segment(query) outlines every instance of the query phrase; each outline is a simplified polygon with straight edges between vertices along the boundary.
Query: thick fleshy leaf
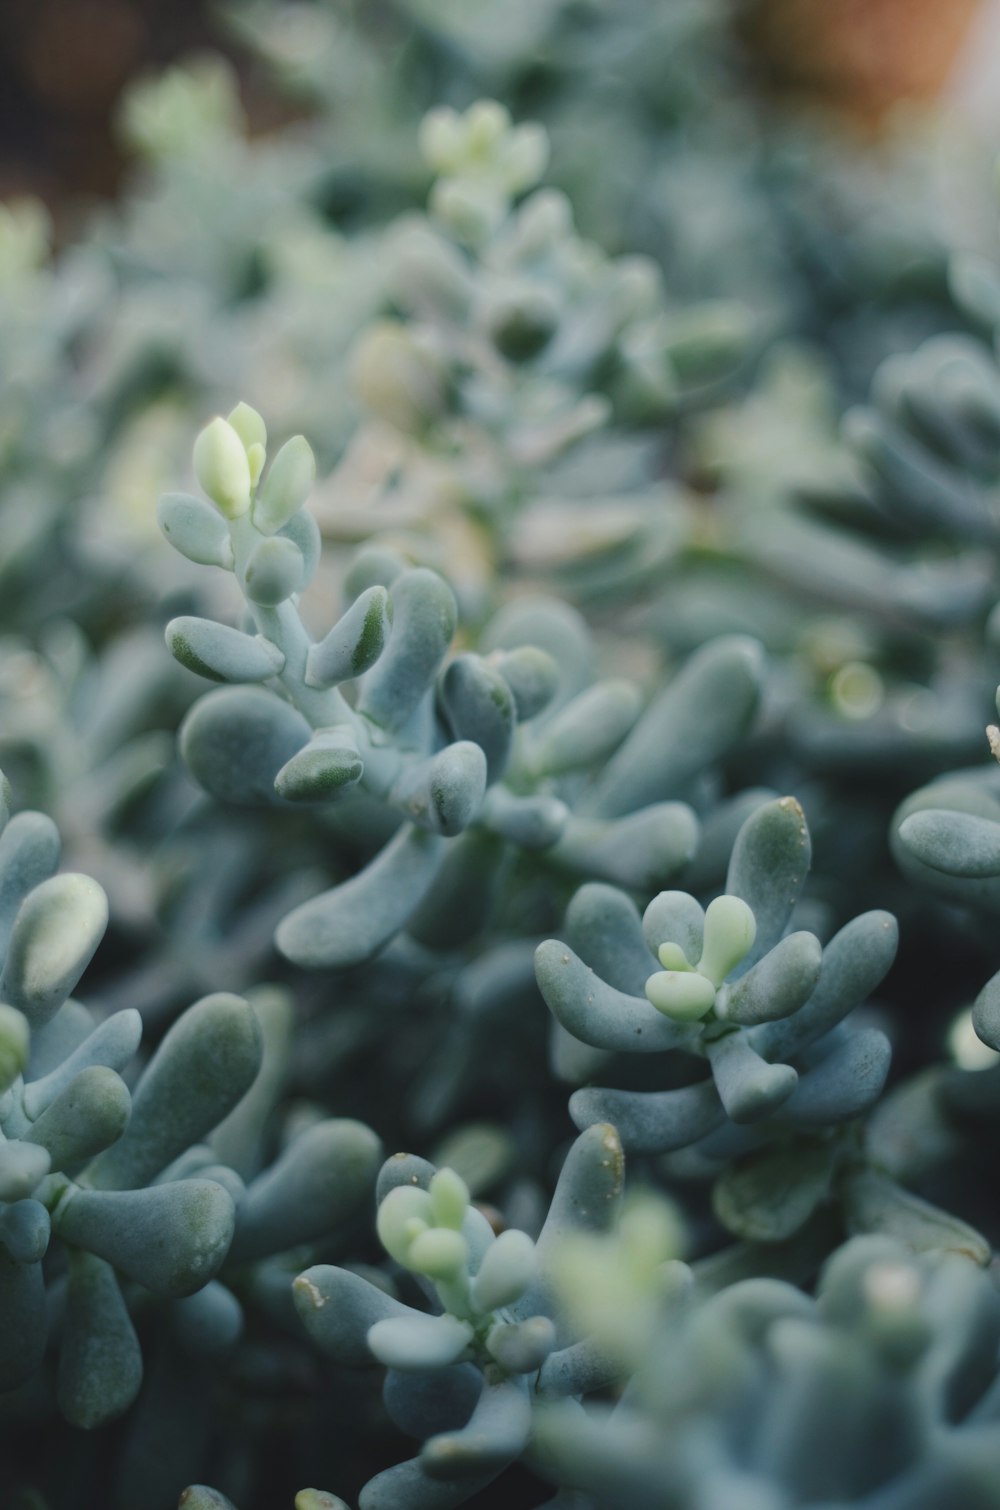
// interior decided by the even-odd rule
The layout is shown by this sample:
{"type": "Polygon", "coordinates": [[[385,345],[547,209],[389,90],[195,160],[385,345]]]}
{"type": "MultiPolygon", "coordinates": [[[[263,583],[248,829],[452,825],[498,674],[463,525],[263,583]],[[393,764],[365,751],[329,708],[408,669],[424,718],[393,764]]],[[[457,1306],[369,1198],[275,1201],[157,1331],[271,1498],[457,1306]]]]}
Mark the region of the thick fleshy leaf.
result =
{"type": "Polygon", "coordinates": [[[289,960],[305,968],[345,968],[371,959],[402,929],[419,906],[437,874],[445,855],[444,839],[421,829],[406,827],[356,877],[319,895],[290,912],[279,925],[274,938],[278,948],[289,960]]]}
{"type": "Polygon", "coordinates": [[[381,727],[394,730],[404,725],[432,683],[450,644],[457,623],[457,607],[451,588],[435,573],[423,568],[417,568],[404,573],[394,581],[390,590],[393,620],[391,633],[382,655],[364,677],[358,703],[359,711],[381,727]]]}
{"type": "Polygon", "coordinates": [[[236,1104],[252,1083],[261,1064],[261,1032],[252,1008],[243,998],[218,992],[199,1001],[185,1011],[165,1036],[133,1092],[131,1117],[124,1136],[97,1159],[87,1172],[88,1183],[104,1190],[123,1189],[144,1184],[215,1127],[236,1104]]]}
{"type": "Polygon", "coordinates": [[[60,1409],[71,1424],[88,1430],[107,1423],[123,1413],[137,1396],[142,1377],[142,1359],[139,1343],[112,1267],[91,1253],[69,1249],[69,1279],[66,1319],[60,1350],[57,1393],[60,1409]]]}
{"type": "Polygon", "coordinates": [[[980,1039],[991,1048],[1000,1052],[1000,972],[989,980],[978,994],[972,1010],[972,1019],[975,1030],[980,1039]]]}
{"type": "Polygon", "coordinates": [[[292,1287],[293,1298],[300,1319],[314,1342],[327,1354],[340,1364],[355,1367],[371,1364],[372,1356],[367,1340],[369,1331],[378,1322],[393,1319],[398,1320],[419,1314],[361,1276],[350,1271],[328,1265],[318,1265],[297,1276],[292,1287]]]}
{"type": "Polygon", "coordinates": [[[478,820],[479,826],[520,847],[532,850],[547,850],[557,843],[565,830],[569,814],[568,806],[558,798],[546,794],[519,796],[499,784],[488,789],[478,820]]]}
{"type": "Polygon", "coordinates": [[[394,1423],[409,1436],[422,1442],[443,1431],[453,1430],[466,1424],[474,1409],[483,1388],[483,1373],[477,1365],[465,1361],[428,1373],[415,1374],[387,1369],[383,1387],[383,1399],[387,1412],[394,1423]]]}
{"type": "Polygon", "coordinates": [[[491,1482],[500,1470],[493,1471],[474,1480],[439,1481],[428,1476],[419,1459],[410,1459],[380,1473],[363,1487],[358,1498],[359,1510],[439,1510],[454,1510],[491,1482]]]}
{"type": "Polygon", "coordinates": [[[231,1255],[234,1262],[245,1262],[312,1241],[337,1228],[371,1192],[382,1155],[380,1139],[366,1125],[349,1119],[333,1119],[315,1124],[290,1143],[280,1158],[249,1186],[239,1207],[237,1229],[231,1255]]]}
{"type": "Polygon", "coordinates": [[[864,1170],[848,1179],[845,1191],[845,1205],[850,1231],[857,1233],[881,1233],[896,1239],[912,1251],[947,1250],[964,1254],[981,1266],[990,1263],[991,1248],[986,1239],[966,1223],[903,1189],[887,1175],[875,1170],[864,1170]]]}
{"type": "Polygon", "coordinates": [[[893,963],[898,945],[898,927],[891,913],[872,911],[858,916],[843,927],[824,947],[819,980],[806,1002],[790,1017],[750,1030],[751,1043],[764,1058],[788,1058],[832,1029],[856,1007],[862,1004],[882,980],[893,963]]]}
{"type": "Polygon", "coordinates": [[[659,957],[659,951],[664,944],[676,944],[692,967],[696,965],[703,952],[705,916],[704,910],[695,898],[684,892],[674,890],[661,892],[653,898],[644,912],[642,922],[643,935],[649,950],[654,956],[659,957]]]}
{"type": "Polygon", "coordinates": [[[242,1335],[244,1321],[243,1310],[235,1295],[219,1280],[213,1280],[194,1293],[171,1303],[170,1318],[173,1335],[177,1343],[195,1358],[219,1356],[231,1350],[242,1335]]]}
{"type": "Polygon", "coordinates": [[[448,1481],[480,1478],[483,1474],[497,1472],[520,1456],[527,1444],[531,1428],[531,1403],[524,1382],[507,1380],[499,1383],[487,1383],[470,1420],[461,1430],[438,1435],[425,1444],[420,1456],[421,1465],[430,1477],[448,1481]]]}
{"type": "Polygon", "coordinates": [[[31,1081],[25,1088],[23,1102],[26,1114],[34,1121],[83,1069],[100,1065],[119,1072],[130,1062],[140,1043],[142,1032],[142,1018],[137,1010],[130,1008],[114,1014],[99,1025],[47,1075],[31,1081]]]}
{"type": "Polygon", "coordinates": [[[903,820],[898,829],[898,838],[921,863],[948,875],[979,879],[1000,876],[1000,823],[971,814],[941,809],[926,809],[911,814],[903,820]]]}
{"type": "Polygon", "coordinates": [[[648,892],[664,884],[688,863],[697,846],[698,824],[692,809],[682,802],[665,802],[646,807],[618,820],[588,819],[570,816],[562,835],[552,854],[559,863],[582,874],[602,879],[640,891],[648,892]]]}
{"type": "Polygon", "coordinates": [[[458,1361],[466,1352],[474,1334],[472,1326],[449,1315],[431,1316],[415,1313],[384,1319],[373,1324],[368,1334],[368,1344],[373,1355],[383,1364],[402,1372],[419,1372],[444,1367],[458,1361]]]}
{"type": "Polygon", "coordinates": [[[30,1052],[30,1031],[27,1018],[15,1008],[0,1001],[0,1096],[4,1093],[26,1069],[30,1052]]]}
{"type": "MultiPolygon", "coordinates": [[[[294,541],[281,534],[260,541],[250,553],[243,571],[243,587],[249,601],[260,606],[272,607],[284,602],[302,588],[305,574],[305,563],[301,551],[294,541]]],[[[238,678],[225,677],[225,681],[238,678]]]]}
{"type": "Polygon", "coordinates": [[[160,528],[167,540],[184,556],[195,563],[231,569],[233,565],[233,552],[226,521],[217,511],[197,497],[181,493],[168,493],[160,499],[157,515],[160,528]]]}
{"type": "Polygon", "coordinates": [[[360,676],[372,667],[382,654],[389,637],[392,621],[392,601],[386,587],[375,585],[362,592],[322,640],[312,646],[307,657],[305,681],[313,687],[329,687],[360,676]]]}
{"type": "Polygon", "coordinates": [[[51,1222],[47,1208],[38,1201],[30,1198],[0,1203],[0,1246],[14,1263],[21,1265],[39,1262],[45,1256],[51,1233],[51,1222]]]}
{"type": "Polygon", "coordinates": [[[471,1285],[472,1302],[481,1312],[490,1312],[511,1305],[520,1298],[536,1276],[537,1264],[535,1246],[526,1233],[508,1228],[487,1250],[471,1285]]]}
{"type": "Polygon", "coordinates": [[[798,1073],[791,1065],[767,1063],[755,1053],[745,1035],[737,1031],[709,1043],[708,1051],[716,1086],[727,1114],[735,1123],[754,1123],[770,1115],[790,1097],[798,1082],[798,1073]]]}
{"type": "Polygon", "coordinates": [[[549,705],[556,694],[559,682],[559,668],[551,655],[534,645],[523,645],[516,649],[508,651],[498,650],[490,655],[489,662],[499,673],[508,685],[514,698],[517,722],[524,723],[536,717],[549,705]]]}
{"type": "Polygon", "coordinates": [[[488,784],[501,778],[508,762],[517,721],[515,699],[503,676],[479,655],[465,654],[457,657],[449,664],[441,680],[439,695],[440,706],[455,739],[473,742],[482,749],[486,759],[488,784]]]}
{"type": "Polygon", "coordinates": [[[709,1080],[684,1088],[659,1092],[622,1091],[613,1089],[585,1088],[575,1092],[569,1103],[570,1114],[577,1127],[589,1127],[596,1123],[611,1123],[617,1128],[625,1151],[631,1153],[662,1153],[689,1146],[714,1129],[726,1116],[713,1081],[709,1080]]]}
{"type": "Polygon", "coordinates": [[[51,1167],[51,1160],[48,1150],[39,1145],[19,1140],[0,1141],[0,1201],[19,1201],[30,1196],[41,1180],[48,1174],[51,1167]]]}
{"type": "Polygon", "coordinates": [[[746,1241],[769,1243],[783,1241],[801,1228],[828,1194],[833,1168],[833,1149],[825,1140],[804,1138],[765,1148],[729,1166],[716,1182],[713,1191],[713,1206],[717,1217],[730,1232],[746,1241]]]}
{"type": "Polygon", "coordinates": [[[405,768],[390,793],[390,801],[397,806],[415,823],[433,833],[452,838],[465,830],[478,814],[485,794],[487,779],[487,758],[478,745],[466,740],[449,745],[430,758],[405,768]]]}
{"type": "Polygon", "coordinates": [[[553,1322],[547,1316],[536,1316],[514,1323],[498,1323],[488,1334],[486,1345],[492,1357],[509,1373],[534,1374],[541,1368],[555,1346],[556,1334],[553,1322]]]}
{"type": "Polygon", "coordinates": [[[749,1026],[790,1016],[808,1000],[819,980],[822,963],[822,948],[815,936],[804,931],[787,935],[729,989],[722,1004],[717,1004],[718,1015],[727,1021],[749,1026]]]}
{"type": "Polygon", "coordinates": [[[24,1134],[26,1140],[44,1147],[50,1154],[52,1168],[58,1170],[70,1169],[106,1149],[121,1136],[129,1120],[130,1096],[125,1084],[116,1072],[104,1066],[92,1065],[82,1070],[50,1103],[24,1134]]]}
{"type": "Polygon", "coordinates": [[[317,731],[306,744],[276,774],[274,782],[275,791],[283,801],[309,803],[335,800],[358,784],[364,773],[364,766],[353,732],[348,728],[336,727],[317,731]]]}
{"type": "Polygon", "coordinates": [[[234,1230],[235,1213],[231,1196],[218,1184],[209,1180],[185,1180],[138,1190],[106,1190],[72,1189],[53,1213],[54,1229],[63,1240],[96,1254],[124,1274],[158,1295],[181,1296],[190,1294],[212,1279],[226,1257],[234,1230]]]}
{"type": "Polygon", "coordinates": [[[741,740],[756,715],[762,684],[763,666],[761,647],[755,640],[733,636],[713,641],[694,654],[668,688],[650,705],[604,770],[597,787],[593,810],[604,817],[614,817],[684,793],[689,782],[741,740]]]}
{"type": "Polygon", "coordinates": [[[531,755],[531,764],[540,774],[552,776],[575,770],[584,770],[604,762],[619,745],[635,723],[641,707],[641,695],[635,684],[622,680],[610,680],[597,683],[563,706],[553,717],[546,721],[531,755]]]}
{"type": "Polygon", "coordinates": [[[279,449],[271,463],[253,506],[253,522],[262,533],[272,535],[286,525],[289,519],[300,510],[307,499],[315,481],[316,470],[314,453],[303,436],[295,435],[279,449]]]}
{"type": "Polygon", "coordinates": [[[668,1019],[645,999],[619,991],[601,979],[566,946],[553,939],[539,945],[535,958],[536,975],[542,995],[556,1018],[573,1036],[594,1047],[619,1051],[653,1053],[676,1047],[689,1040],[683,1029],[668,1019]]]}
{"type": "Polygon", "coordinates": [[[58,865],[61,847],[58,831],[50,818],[38,812],[24,812],[11,817],[0,835],[0,949],[6,949],[14,919],[23,901],[30,891],[53,875],[58,865]]]}
{"type": "Polygon", "coordinates": [[[31,891],[19,908],[10,936],[0,987],[0,998],[22,1011],[32,1028],[41,1027],[51,1019],[75,987],[103,937],[108,921],[108,900],[102,888],[88,876],[66,873],[41,882],[31,891]]]}
{"type": "Polygon", "coordinates": [[[276,803],[274,784],[278,772],[309,740],[313,731],[305,718],[281,698],[261,688],[233,687],[210,693],[196,702],[181,726],[180,739],[182,755],[196,780],[213,796],[222,801],[245,806],[264,806],[276,803]]]}
{"type": "Polygon", "coordinates": [[[884,1034],[872,1027],[846,1033],[819,1062],[802,1074],[798,1085],[782,1109],[782,1118],[800,1127],[820,1127],[850,1120],[869,1108],[881,1093],[887,1077],[892,1050],[884,1034]]]}
{"type": "Polygon", "coordinates": [[[286,659],[279,648],[261,637],[248,635],[236,629],[202,618],[186,616],[173,619],[166,625],[165,636],[167,645],[174,657],[186,668],[210,680],[225,683],[253,683],[265,681],[281,672],[286,659]]]}
{"type": "Polygon", "coordinates": [[[741,974],[774,947],[782,937],[809,869],[811,857],[811,842],[802,807],[793,797],[784,797],[760,807],[746,821],[736,839],[727,877],[726,892],[747,902],[756,920],[756,937],[740,968],[741,974]]]}
{"type": "Polygon", "coordinates": [[[614,887],[597,882],[584,885],[574,895],[566,912],[566,930],[568,942],[585,964],[591,967],[601,979],[629,995],[641,998],[648,978],[655,965],[645,941],[637,908],[630,898],[614,887]]]}

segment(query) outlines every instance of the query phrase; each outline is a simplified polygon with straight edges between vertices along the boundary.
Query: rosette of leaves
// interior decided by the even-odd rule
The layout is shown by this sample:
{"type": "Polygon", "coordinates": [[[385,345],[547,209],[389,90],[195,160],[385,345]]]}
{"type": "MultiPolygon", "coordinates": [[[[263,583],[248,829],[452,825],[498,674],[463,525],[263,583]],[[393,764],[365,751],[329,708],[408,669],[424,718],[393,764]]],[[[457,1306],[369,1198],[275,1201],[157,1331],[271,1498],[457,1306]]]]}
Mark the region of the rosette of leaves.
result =
{"type": "Polygon", "coordinates": [[[360,1209],[370,1199],[382,1154],[381,1141],[367,1125],[348,1117],[329,1116],[321,1106],[301,1103],[289,1114],[290,1057],[298,1037],[290,994],[278,987],[261,987],[248,993],[261,1038],[260,1068],[248,1091],[225,1118],[173,1165],[174,1176],[204,1178],[223,1165],[238,1191],[232,1241],[215,1278],[196,1294],[175,1303],[147,1325],[143,1346],[148,1358],[147,1376],[130,1417],[116,1467],[118,1502],[125,1506],[145,1497],[153,1510],[172,1504],[180,1486],[223,1462],[246,1464],[243,1481],[261,1462],[244,1435],[248,1413],[255,1413],[261,1426],[280,1430],[287,1410],[282,1394],[300,1392],[309,1369],[292,1300],[292,1280],[305,1264],[349,1249],[360,1209]],[[148,1480],[150,1461],[170,1465],[154,1491],[148,1480]]]}
{"type": "MultiPolygon", "coordinates": [[[[980,1269],[959,1254],[913,1254],[904,1244],[881,1236],[850,1240],[826,1262],[814,1297],[772,1277],[741,1281],[706,1299],[695,1294],[685,1305],[661,1305],[659,1323],[648,1326],[627,1393],[617,1405],[571,1410],[556,1402],[537,1410],[535,1459],[563,1490],[580,1490],[595,1507],[675,1507],[679,1510],[742,1504],[768,1509],[849,1504],[876,1510],[917,1510],[924,1506],[967,1503],[991,1507],[1000,1503],[996,1472],[1000,1316],[995,1289],[980,1269]]],[[[588,1293],[575,1284],[571,1297],[583,1318],[600,1307],[609,1274],[590,1263],[588,1293]]]]}
{"type": "Polygon", "coordinates": [[[61,1411],[77,1425],[94,1426],[124,1411],[139,1388],[142,1369],[139,1345],[120,1284],[128,1280],[157,1297],[187,1297],[207,1284],[226,1256],[234,1230],[237,1177],[215,1165],[195,1178],[183,1178],[175,1162],[240,1100],[258,1070],[261,1040],[254,1012],[242,999],[220,993],[195,1004],[178,1020],[130,1092],[119,1072],[133,1059],[142,1024],[134,1008],[99,1022],[70,995],[105,932],[108,905],[101,887],[84,875],[56,872],[60,848],[54,824],[40,813],[24,812],[6,822],[0,840],[0,887],[4,960],[0,989],[3,1001],[4,1083],[0,1106],[3,1349],[2,1386],[10,1390],[32,1376],[41,1364],[49,1334],[48,1300],[62,1309],[58,1394],[61,1411]],[[62,1301],[47,1295],[59,1275],[64,1281],[62,1301]]]}
{"type": "Polygon", "coordinates": [[[329,533],[370,532],[373,518],[384,528],[454,530],[447,513],[462,510],[480,532],[465,541],[466,562],[454,572],[466,590],[482,592],[491,562],[511,561],[529,575],[559,575],[572,592],[616,594],[653,579],[686,537],[689,518],[680,494],[662,481],[662,421],[714,398],[737,369],[749,343],[747,312],[730,304],[669,308],[654,263],[639,257],[610,259],[576,233],[566,196],[538,186],[549,153],[544,130],[530,123],[514,125],[504,106],[482,100],[463,114],[444,108],[429,113],[421,128],[421,146],[436,175],[426,217],[409,217],[388,233],[389,286],[398,315],[375,323],[357,346],[354,382],[372,417],[331,479],[320,522],[329,533]]]}
{"type": "Polygon", "coordinates": [[[587,885],[573,899],[567,918],[569,944],[549,939],[536,952],[536,973],[543,996],[571,1043],[563,1054],[566,1077],[593,1080],[616,1054],[683,1054],[681,1065],[691,1066],[691,1055],[705,1062],[708,1074],[662,1091],[579,1088],[569,1102],[577,1126],[613,1121],[627,1151],[656,1154],[694,1147],[712,1169],[759,1150],[764,1160],[785,1142],[816,1152],[800,1179],[760,1179],[775,1225],[794,1232],[826,1196],[834,1168],[829,1131],[858,1117],[879,1097],[891,1056],[888,1041],[877,1027],[848,1028],[843,1021],[882,980],[895,956],[897,929],[890,914],[872,911],[852,920],[824,946],[807,930],[786,931],[809,866],[810,840],[804,814],[794,798],[766,802],[746,819],[733,846],[724,893],[704,907],[688,892],[664,892],[653,899],[642,918],[630,898],[610,886],[587,885]]]}
{"type": "Polygon", "coordinates": [[[525,1233],[511,1228],[496,1235],[457,1174],[404,1154],[386,1163],[379,1181],[378,1232],[395,1264],[415,1278],[432,1307],[431,1313],[412,1307],[353,1271],[317,1266],[299,1276],[293,1287],[299,1314],[317,1345],[339,1363],[356,1366],[378,1362],[387,1368],[383,1399],[390,1416],[401,1429],[424,1442],[418,1457],[378,1474],[360,1493],[361,1510],[392,1506],[448,1507],[462,1504],[530,1449],[534,1402],[540,1397],[574,1397],[599,1387],[615,1375],[615,1362],[569,1326],[556,1301],[549,1259],[569,1231],[604,1231],[614,1222],[624,1176],[621,1147],[613,1127],[593,1127],[577,1139],[567,1155],[545,1223],[535,1242],[525,1233]]]}
{"type": "Polygon", "coordinates": [[[218,511],[187,495],[167,495],[160,507],[161,524],[170,541],[190,557],[234,571],[256,635],[190,616],[167,625],[167,643],[181,663],[215,681],[242,684],[199,701],[182,730],[182,748],[192,772],[211,793],[236,803],[322,804],[364,793],[371,808],[402,827],[362,874],[288,915],[277,932],[278,948],[300,964],[347,965],[369,958],[399,930],[420,904],[445,859],[446,842],[479,820],[490,832],[542,849],[558,838],[566,814],[554,800],[490,792],[506,765],[518,717],[532,716],[552,693],[555,672],[544,656],[511,656],[507,673],[465,654],[438,679],[456,626],[456,604],[448,584],[427,569],[402,570],[392,557],[377,562],[370,585],[357,586],[350,608],[320,641],[311,640],[295,604],[318,562],[319,538],[314,520],[302,508],[315,475],[312,453],[302,436],[284,445],[258,489],[266,438],[261,418],[245,405],[206,428],[195,447],[195,470],[218,511]],[[339,688],[354,683],[352,702],[339,688]]]}
{"type": "Polygon", "coordinates": [[[361,557],[346,581],[354,603],[321,641],[312,641],[295,606],[319,554],[315,526],[302,507],[312,478],[312,456],[301,436],[285,444],[258,488],[264,453],[263,422],[242,405],[227,420],[215,420],[197,441],[195,467],[218,512],[185,495],[166,495],[160,520],[169,539],[194,559],[231,569],[243,591],[256,635],[192,617],[171,621],[166,638],[181,663],[215,680],[251,684],[211,694],[194,707],[182,730],[182,748],[192,772],[211,793],[233,803],[339,803],[347,828],[373,814],[403,826],[360,874],[288,915],[277,931],[277,946],[298,964],[345,966],[369,958],[411,921],[424,942],[439,942],[482,918],[502,842],[552,854],[559,865],[639,886],[660,883],[691,857],[697,832],[690,809],[668,797],[693,789],[705,766],[724,755],[755,715],[761,682],[760,654],[752,641],[722,641],[710,647],[640,716],[640,698],[631,686],[615,679],[591,685],[590,646],[580,620],[560,607],[530,606],[499,617],[482,638],[486,657],[466,652],[445,663],[456,620],[455,600],[445,582],[425,569],[407,569],[395,554],[376,550],[361,557]],[[592,776],[577,819],[569,822],[563,792],[572,797],[581,784],[576,772],[592,776]],[[519,727],[551,705],[554,711],[534,741],[519,738],[519,727]],[[536,630],[545,643],[533,647],[528,635],[536,630]],[[338,687],[355,683],[350,702],[338,687]]]}

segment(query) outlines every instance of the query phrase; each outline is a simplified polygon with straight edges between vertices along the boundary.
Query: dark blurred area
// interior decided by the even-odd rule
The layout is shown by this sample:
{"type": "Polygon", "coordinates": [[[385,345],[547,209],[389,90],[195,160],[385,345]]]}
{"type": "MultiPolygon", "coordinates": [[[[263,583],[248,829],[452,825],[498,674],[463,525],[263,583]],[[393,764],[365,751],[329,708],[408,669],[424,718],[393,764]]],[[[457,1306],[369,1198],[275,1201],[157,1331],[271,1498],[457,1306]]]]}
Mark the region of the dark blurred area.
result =
{"type": "Polygon", "coordinates": [[[2,0],[0,7],[0,197],[29,192],[45,198],[57,215],[80,198],[114,195],[120,180],[124,161],[114,136],[113,115],[116,101],[129,79],[206,46],[233,54],[222,29],[213,23],[210,5],[199,0],[2,0]]]}

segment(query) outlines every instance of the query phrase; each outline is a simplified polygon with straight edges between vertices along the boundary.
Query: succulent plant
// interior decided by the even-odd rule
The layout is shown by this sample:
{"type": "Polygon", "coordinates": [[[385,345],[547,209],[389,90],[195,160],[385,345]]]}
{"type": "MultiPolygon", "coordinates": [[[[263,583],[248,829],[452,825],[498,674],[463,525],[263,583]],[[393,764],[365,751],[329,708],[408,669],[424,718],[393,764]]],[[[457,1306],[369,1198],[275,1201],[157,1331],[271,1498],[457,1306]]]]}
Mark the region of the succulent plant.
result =
{"type": "MultiPolygon", "coordinates": [[[[995,1292],[987,1277],[960,1255],[916,1256],[888,1238],[868,1237],[852,1239],[826,1262],[814,1298],[778,1279],[747,1279],[697,1303],[660,1305],[660,1324],[649,1327],[634,1378],[620,1404],[572,1411],[557,1403],[540,1406],[536,1437],[538,1457],[556,1483],[583,1492],[594,1506],[720,1506],[738,1501],[761,1506],[846,1504],[912,1507],[965,1499],[986,1506],[997,1504],[995,1476],[998,1312],[995,1292]]],[[[596,1308],[607,1272],[590,1267],[588,1295],[596,1308]]]]}
{"type": "MultiPolygon", "coordinates": [[[[554,939],[540,945],[535,960],[540,989],[563,1032],[598,1053],[578,1055],[575,1079],[592,1079],[612,1054],[680,1052],[707,1061],[708,1075],[660,1092],[586,1087],[574,1092],[569,1109],[578,1126],[612,1120],[629,1152],[660,1153],[694,1146],[719,1162],[782,1138],[804,1139],[860,1116],[880,1095],[888,1069],[890,1045],[879,1029],[840,1026],[882,980],[896,955],[897,931],[893,917],[883,912],[865,914],[847,925],[825,947],[807,930],[786,931],[808,869],[811,846],[803,812],[793,798],[765,803],[747,818],[735,840],[725,891],[704,909],[695,897],[680,891],[661,892],[641,917],[629,897],[607,886],[591,883],[576,894],[567,915],[568,935],[579,951],[554,939]]],[[[823,1195],[823,1178],[806,1181],[804,1169],[797,1193],[806,1201],[792,1216],[792,1230],[823,1195]]],[[[815,1155],[829,1177],[829,1151],[821,1137],[815,1155]]]]}
{"type": "Polygon", "coordinates": [[[327,1266],[314,1267],[295,1279],[297,1311],[317,1344],[338,1363],[356,1365],[374,1360],[386,1367],[385,1406],[397,1426],[424,1442],[418,1457],[379,1474],[361,1493],[362,1510],[391,1505],[459,1505],[519,1458],[529,1446],[534,1400],[550,1396],[576,1396],[596,1389],[615,1375],[615,1362],[569,1328],[558,1310],[548,1259],[570,1231],[604,1231],[613,1223],[623,1181],[622,1149],[613,1127],[599,1126],[581,1135],[567,1154],[547,1218],[536,1241],[512,1227],[496,1235],[457,1174],[408,1155],[398,1155],[384,1166],[379,1182],[378,1233],[394,1263],[417,1278],[433,1307],[431,1315],[407,1305],[356,1273],[327,1266]]]}

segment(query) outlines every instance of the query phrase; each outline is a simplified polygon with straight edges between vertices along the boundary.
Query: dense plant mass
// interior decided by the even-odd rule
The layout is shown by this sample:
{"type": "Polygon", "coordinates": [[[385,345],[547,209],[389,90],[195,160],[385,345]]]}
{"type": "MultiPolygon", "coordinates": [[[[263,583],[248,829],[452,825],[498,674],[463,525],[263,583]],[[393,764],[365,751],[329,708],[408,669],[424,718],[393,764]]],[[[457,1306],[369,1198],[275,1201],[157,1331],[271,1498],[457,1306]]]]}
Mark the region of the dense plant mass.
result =
{"type": "Polygon", "coordinates": [[[4,1510],[445,1510],[460,1505],[562,1510],[1000,1510],[1000,1311],[995,1157],[1000,1131],[1000,735],[999,272],[976,154],[942,215],[923,169],[933,127],[868,148],[762,102],[726,7],[392,0],[377,8],[256,0],[228,21],[298,120],[251,134],[230,65],[207,56],[130,86],[120,127],[138,161],[132,188],[53,256],[39,205],[0,205],[0,1433],[4,1510]]]}

